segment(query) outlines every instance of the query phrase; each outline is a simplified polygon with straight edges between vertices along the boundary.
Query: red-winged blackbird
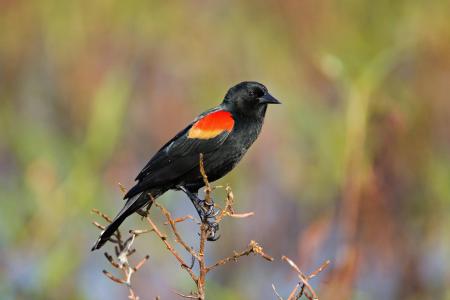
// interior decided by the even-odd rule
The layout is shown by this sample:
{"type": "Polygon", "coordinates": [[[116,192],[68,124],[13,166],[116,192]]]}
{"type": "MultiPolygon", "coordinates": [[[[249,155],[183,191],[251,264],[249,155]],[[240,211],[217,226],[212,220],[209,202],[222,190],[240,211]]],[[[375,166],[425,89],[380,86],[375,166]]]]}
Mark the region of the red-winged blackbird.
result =
{"type": "MultiPolygon", "coordinates": [[[[201,114],[183,130],[161,148],[146,165],[136,178],[137,184],[128,191],[124,197],[128,201],[112,222],[103,232],[91,250],[100,249],[127,217],[135,212],[140,212],[144,206],[152,204],[151,198],[157,198],[170,189],[181,190],[186,193],[193,203],[203,222],[214,219],[214,211],[210,205],[208,210],[206,203],[197,196],[198,190],[205,185],[200,170],[200,153],[202,153],[205,171],[210,181],[214,181],[222,177],[235,167],[258,136],[261,129],[268,104],[279,104],[280,102],[269,94],[265,86],[256,82],[242,82],[229,89],[222,103],[216,107],[201,114]]],[[[216,240],[215,234],[218,229],[217,223],[209,222],[210,232],[209,240],[216,240]]]]}

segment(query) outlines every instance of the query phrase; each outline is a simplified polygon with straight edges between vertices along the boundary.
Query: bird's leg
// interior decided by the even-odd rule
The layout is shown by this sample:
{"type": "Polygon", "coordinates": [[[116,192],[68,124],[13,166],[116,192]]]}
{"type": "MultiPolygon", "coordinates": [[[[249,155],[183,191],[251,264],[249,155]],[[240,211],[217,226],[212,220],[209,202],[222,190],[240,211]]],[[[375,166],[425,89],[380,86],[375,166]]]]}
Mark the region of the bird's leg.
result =
{"type": "Polygon", "coordinates": [[[204,207],[202,201],[205,201],[198,198],[197,194],[194,193],[188,190],[184,187],[182,186],[178,186],[177,188],[185,193],[189,198],[193,204],[200,217],[202,220],[208,217],[207,212],[206,212],[204,207]]]}
{"type": "Polygon", "coordinates": [[[150,201],[141,208],[136,211],[140,216],[144,218],[147,217],[154,201],[154,198],[149,194],[150,201]]]}
{"type": "Polygon", "coordinates": [[[142,217],[144,218],[148,216],[148,212],[150,212],[146,209],[142,208],[139,209],[135,212],[137,213],[142,217]]]}
{"type": "Polygon", "coordinates": [[[210,241],[215,241],[221,236],[216,236],[217,230],[218,232],[219,226],[216,221],[216,217],[219,212],[214,211],[214,202],[208,203],[204,200],[200,199],[197,194],[192,192],[188,190],[183,186],[177,186],[177,188],[185,193],[189,197],[195,208],[200,218],[202,223],[207,224],[208,228],[208,235],[207,239],[210,241]]]}
{"type": "Polygon", "coordinates": [[[147,204],[143,207],[136,211],[140,216],[144,218],[148,216],[149,214],[149,212],[153,203],[154,202],[151,202],[147,204]]]}
{"type": "Polygon", "coordinates": [[[201,217],[206,218],[213,218],[217,216],[220,212],[220,210],[215,210],[214,202],[213,201],[209,202],[198,197],[197,193],[194,193],[186,189],[185,187],[181,186],[177,186],[178,189],[182,191],[189,197],[196,209],[199,213],[201,217]]]}

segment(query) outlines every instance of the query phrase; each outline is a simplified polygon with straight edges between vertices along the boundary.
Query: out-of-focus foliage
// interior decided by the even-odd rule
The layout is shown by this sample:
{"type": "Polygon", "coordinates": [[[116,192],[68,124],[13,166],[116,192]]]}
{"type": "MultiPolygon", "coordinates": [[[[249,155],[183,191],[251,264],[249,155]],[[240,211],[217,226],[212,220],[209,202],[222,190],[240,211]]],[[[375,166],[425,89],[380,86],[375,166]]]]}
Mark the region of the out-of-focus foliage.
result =
{"type": "MultiPolygon", "coordinates": [[[[127,186],[153,152],[201,111],[218,103],[231,85],[243,80],[261,80],[284,105],[270,108],[262,135],[238,168],[220,182],[233,185],[238,207],[256,211],[256,217],[242,221],[227,221],[221,226],[222,239],[208,246],[217,258],[255,238],[274,256],[288,255],[307,271],[327,258],[333,262],[328,271],[320,276],[318,289],[321,299],[450,299],[450,81],[450,1],[430,1],[329,1],[298,0],[278,1],[41,1],[0,0],[0,299],[124,299],[127,291],[110,283],[100,272],[106,264],[101,252],[88,252],[98,233],[90,224],[92,206],[114,214],[122,203],[117,181],[127,186]]],[[[212,299],[273,299],[271,285],[274,281],[281,292],[288,291],[295,279],[283,262],[265,263],[251,259],[213,273],[207,286],[212,299]]],[[[190,290],[188,280],[158,240],[150,237],[137,246],[140,251],[151,254],[149,263],[139,274],[135,288],[145,300],[159,295],[173,300],[172,288],[190,290]]],[[[176,215],[194,211],[183,195],[170,192],[162,198],[176,215]]],[[[136,215],[124,224],[125,228],[145,226],[136,215]]]]}

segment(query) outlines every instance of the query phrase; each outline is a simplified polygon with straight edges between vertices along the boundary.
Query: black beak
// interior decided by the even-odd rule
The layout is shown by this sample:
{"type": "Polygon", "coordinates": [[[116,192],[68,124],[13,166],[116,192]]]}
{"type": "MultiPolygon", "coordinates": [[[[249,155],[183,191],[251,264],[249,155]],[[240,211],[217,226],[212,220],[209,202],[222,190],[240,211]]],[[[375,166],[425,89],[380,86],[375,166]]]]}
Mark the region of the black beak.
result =
{"type": "Polygon", "coordinates": [[[267,93],[260,97],[259,99],[259,103],[262,104],[281,104],[281,102],[268,93],[267,93]]]}

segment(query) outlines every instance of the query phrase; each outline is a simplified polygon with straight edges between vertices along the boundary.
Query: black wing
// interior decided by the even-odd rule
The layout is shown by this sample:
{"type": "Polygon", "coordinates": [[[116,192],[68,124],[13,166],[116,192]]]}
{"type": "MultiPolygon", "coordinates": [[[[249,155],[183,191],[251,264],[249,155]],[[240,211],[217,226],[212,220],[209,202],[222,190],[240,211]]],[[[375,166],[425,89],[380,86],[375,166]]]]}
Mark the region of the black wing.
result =
{"type": "Polygon", "coordinates": [[[188,134],[193,125],[206,116],[221,109],[219,106],[202,114],[161,148],[153,157],[142,170],[136,178],[138,182],[124,197],[126,199],[151,188],[170,184],[194,168],[199,168],[199,157],[200,153],[206,153],[211,152],[217,149],[222,145],[229,135],[230,131],[225,130],[216,136],[208,139],[190,138],[188,134]]]}

